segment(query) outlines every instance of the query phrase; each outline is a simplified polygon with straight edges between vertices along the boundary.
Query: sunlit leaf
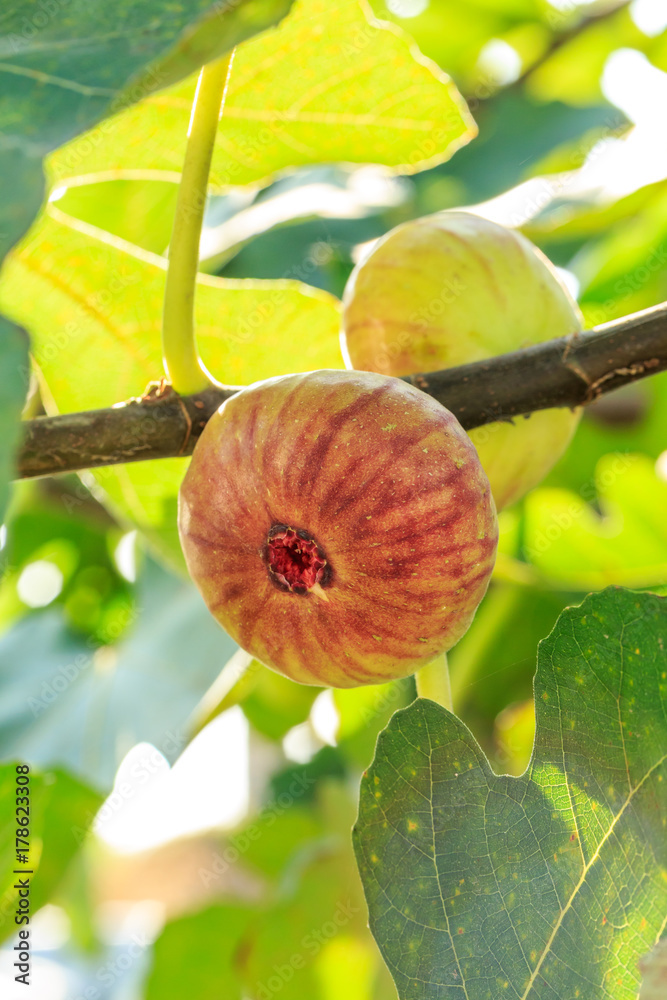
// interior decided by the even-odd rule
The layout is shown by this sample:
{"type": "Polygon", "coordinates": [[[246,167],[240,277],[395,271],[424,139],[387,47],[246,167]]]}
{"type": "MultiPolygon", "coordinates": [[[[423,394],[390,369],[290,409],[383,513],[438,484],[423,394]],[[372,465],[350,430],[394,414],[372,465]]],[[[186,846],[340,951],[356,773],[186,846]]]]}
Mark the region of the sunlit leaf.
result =
{"type": "Polygon", "coordinates": [[[153,91],[158,87],[163,88],[182,79],[192,72],[193,67],[199,67],[224,54],[248,39],[278,24],[289,11],[294,0],[233,0],[233,2],[216,3],[206,8],[203,16],[188,26],[174,46],[147,69],[134,78],[118,100],[121,105],[135,103],[137,92],[143,95],[153,91]]]}
{"type": "MultiPolygon", "coordinates": [[[[364,0],[300,0],[278,29],[241,46],[235,56],[210,176],[212,186],[240,185],[263,180],[288,167],[331,161],[380,163],[410,173],[446,159],[474,135],[474,124],[457,92],[443,72],[419,54],[409,38],[394,27],[374,21],[364,0]],[[294,74],[295,57],[298,61],[298,75],[294,74]]],[[[95,144],[82,140],[60,150],[51,160],[50,173],[60,183],[79,177],[88,181],[113,173],[146,171],[176,180],[181,168],[196,79],[192,78],[165,92],[154,95],[105,124],[104,140],[95,144]]]]}
{"type": "Polygon", "coordinates": [[[651,43],[637,27],[626,5],[621,5],[622,9],[615,15],[595,21],[581,31],[574,32],[571,39],[565,38],[564,44],[556,48],[549,58],[530,75],[527,86],[529,92],[542,101],[561,100],[577,105],[597,103],[601,96],[601,75],[608,57],[617,49],[625,47],[641,50],[651,43]]]}
{"type": "Polygon", "coordinates": [[[455,717],[433,702],[421,699],[395,716],[379,739],[375,760],[362,783],[360,811],[355,840],[373,931],[404,1000],[486,1000],[506,995],[524,999],[604,996],[612,1000],[635,999],[639,985],[637,962],[663,932],[667,900],[667,842],[664,832],[667,819],[667,676],[666,671],[667,601],[654,595],[610,589],[563,613],[551,635],[541,643],[535,686],[537,723],[536,740],[530,766],[522,777],[496,776],[470,731],[455,717]]]}
{"type": "MultiPolygon", "coordinates": [[[[67,217],[53,206],[9,260],[0,287],[0,306],[30,330],[35,361],[42,381],[45,402],[50,412],[76,411],[106,406],[142,393],[149,382],[163,373],[160,332],[166,261],[67,217]]],[[[205,363],[216,376],[227,383],[244,384],[275,375],[311,369],[343,367],[338,341],[338,302],[329,295],[294,281],[242,281],[199,275],[196,314],[198,343],[205,363]]],[[[176,529],[176,498],[187,460],[172,459],[97,470],[95,475],[105,497],[120,518],[140,527],[160,554],[178,566],[181,558],[176,529]]]]}
{"type": "Polygon", "coordinates": [[[667,507],[667,484],[657,476],[654,464],[646,455],[616,453],[608,455],[597,464],[595,484],[590,482],[583,496],[566,490],[551,488],[538,488],[526,497],[524,547],[528,557],[552,584],[581,589],[599,589],[611,583],[641,587],[667,582],[667,524],[663,515],[667,507]],[[602,515],[589,504],[598,497],[602,515]]]}
{"type": "Polygon", "coordinates": [[[75,186],[67,189],[58,201],[58,208],[68,215],[88,222],[102,230],[159,255],[166,254],[171,238],[178,187],[175,183],[144,180],[112,180],[97,184],[75,186]]]}

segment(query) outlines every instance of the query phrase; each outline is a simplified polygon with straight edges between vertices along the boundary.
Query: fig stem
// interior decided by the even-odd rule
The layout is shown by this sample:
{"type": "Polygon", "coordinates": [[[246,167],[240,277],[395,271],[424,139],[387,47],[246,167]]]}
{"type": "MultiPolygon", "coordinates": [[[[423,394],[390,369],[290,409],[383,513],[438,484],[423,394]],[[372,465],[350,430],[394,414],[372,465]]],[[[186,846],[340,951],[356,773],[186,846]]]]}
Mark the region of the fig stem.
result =
{"type": "Polygon", "coordinates": [[[200,241],[210,167],[218,124],[221,117],[233,58],[233,51],[228,55],[206,65],[201,70],[193,103],[181,179],[179,187],[169,253],[163,310],[162,333],[163,362],[166,374],[175,391],[182,395],[200,392],[217,383],[204,366],[197,351],[194,323],[195,286],[198,269],[200,241]]]}
{"type": "Polygon", "coordinates": [[[431,700],[441,705],[453,714],[453,706],[449,673],[447,653],[444,652],[417,672],[415,676],[418,697],[431,700]]]}

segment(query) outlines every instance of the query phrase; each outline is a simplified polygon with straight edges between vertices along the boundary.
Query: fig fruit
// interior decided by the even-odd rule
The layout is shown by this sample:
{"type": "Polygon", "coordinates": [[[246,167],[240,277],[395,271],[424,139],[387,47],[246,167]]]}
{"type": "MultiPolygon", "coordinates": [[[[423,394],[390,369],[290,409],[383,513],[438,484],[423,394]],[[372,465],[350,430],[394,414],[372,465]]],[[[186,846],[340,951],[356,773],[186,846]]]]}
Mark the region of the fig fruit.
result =
{"type": "MultiPolygon", "coordinates": [[[[464,211],[446,211],[401,225],[384,236],[352,273],[345,289],[341,341],[347,367],[397,376],[442,369],[487,358],[581,330],[582,316],[548,259],[521,234],[464,211]]],[[[495,423],[469,432],[491,485],[497,508],[508,506],[541,481],[567,447],[581,414],[567,409],[551,409],[518,419],[515,424],[495,423]]]]}
{"type": "Polygon", "coordinates": [[[376,374],[327,370],[275,378],[248,387],[226,401],[203,429],[179,495],[179,532],[189,571],[215,618],[244,649],[271,668],[301,683],[341,687],[378,683],[410,674],[455,644],[468,627],[489,582],[497,543],[497,522],[489,484],[471,442],[454,416],[431,397],[399,380],[376,374]]]}

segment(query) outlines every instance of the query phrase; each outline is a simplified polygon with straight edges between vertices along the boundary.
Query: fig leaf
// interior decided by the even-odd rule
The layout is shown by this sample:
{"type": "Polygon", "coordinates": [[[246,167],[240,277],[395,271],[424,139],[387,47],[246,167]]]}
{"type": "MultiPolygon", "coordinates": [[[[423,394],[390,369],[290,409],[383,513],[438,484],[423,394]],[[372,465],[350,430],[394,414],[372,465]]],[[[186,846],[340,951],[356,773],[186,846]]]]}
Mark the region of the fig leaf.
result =
{"type": "MultiPolygon", "coordinates": [[[[0,304],[7,314],[30,330],[33,357],[40,374],[42,397],[49,413],[96,409],[139,394],[163,372],[160,339],[160,323],[166,260],[71,218],[52,205],[23,244],[9,257],[0,286],[0,304]]],[[[201,275],[198,280],[196,316],[199,346],[206,364],[218,378],[234,385],[304,369],[342,366],[338,341],[339,314],[337,301],[326,293],[292,280],[269,281],[231,280],[201,275]]],[[[139,527],[161,558],[177,570],[183,566],[176,528],[176,498],[187,460],[175,458],[100,469],[95,472],[101,498],[121,521],[139,527]]]]}
{"type": "MultiPolygon", "coordinates": [[[[476,135],[476,128],[465,103],[448,76],[434,63],[424,57],[401,28],[376,20],[364,0],[300,0],[278,28],[241,45],[235,55],[210,173],[210,187],[217,189],[265,181],[286,168],[329,162],[362,163],[373,161],[409,174],[444,161],[476,135]],[[294,60],[298,52],[299,74],[295,85],[294,60]]],[[[99,135],[65,146],[50,158],[50,175],[60,184],[82,175],[89,182],[113,169],[115,178],[141,170],[160,172],[170,181],[182,164],[191,105],[197,83],[195,74],[167,90],[146,97],[111,120],[101,142],[99,135]]]]}
{"type": "Polygon", "coordinates": [[[63,767],[97,791],[108,793],[124,756],[140,742],[151,743],[172,763],[187,746],[191,736],[190,716],[237,647],[211,619],[193,587],[167,573],[149,559],[138,580],[136,608],[128,608],[129,628],[116,643],[98,647],[70,630],[54,608],[20,620],[0,638],[0,682],[4,694],[0,706],[0,755],[5,759],[12,754],[41,768],[63,767]]]}
{"type": "MultiPolygon", "coordinates": [[[[0,153],[0,173],[4,179],[0,199],[0,257],[22,235],[39,208],[43,193],[41,157],[106,116],[189,74],[209,59],[222,54],[244,39],[278,22],[289,7],[287,0],[240,0],[210,9],[210,0],[193,0],[166,6],[158,0],[125,0],[112,6],[89,3],[85,0],[49,0],[38,6],[30,0],[16,0],[3,14],[0,30],[0,47],[3,53],[0,74],[0,118],[3,122],[3,143],[0,153]]],[[[69,151],[79,161],[86,146],[69,151]]]]}
{"type": "Polygon", "coordinates": [[[355,845],[370,912],[370,925],[403,1000],[490,1000],[502,996],[533,1000],[578,997],[628,1000],[637,996],[640,980],[638,961],[664,932],[667,901],[667,599],[610,587],[562,613],[552,633],[540,644],[535,685],[537,734],[530,764],[522,777],[496,776],[470,731],[456,718],[431,701],[419,700],[396,714],[379,739],[374,762],[363,781],[355,845]]]}

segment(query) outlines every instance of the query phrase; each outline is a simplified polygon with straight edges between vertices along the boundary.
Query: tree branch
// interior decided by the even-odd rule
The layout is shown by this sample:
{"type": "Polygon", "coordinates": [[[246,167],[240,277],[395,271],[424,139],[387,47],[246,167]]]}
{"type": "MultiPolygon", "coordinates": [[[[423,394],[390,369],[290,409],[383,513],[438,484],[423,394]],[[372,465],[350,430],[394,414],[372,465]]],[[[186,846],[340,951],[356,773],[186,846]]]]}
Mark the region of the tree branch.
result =
{"type": "MultiPolygon", "coordinates": [[[[405,380],[433,396],[454,413],[466,429],[548,408],[585,406],[604,394],[667,368],[667,302],[663,304],[588,331],[544,343],[479,362],[437,372],[405,376],[405,380]]],[[[33,477],[108,465],[190,454],[207,421],[226,398],[238,391],[237,387],[211,388],[193,396],[181,397],[170,391],[157,392],[107,409],[26,420],[22,447],[18,459],[18,472],[20,477],[33,477]]]]}
{"type": "MultiPolygon", "coordinates": [[[[631,0],[612,0],[609,6],[599,11],[586,14],[582,11],[579,20],[553,36],[551,43],[535,62],[527,66],[518,78],[508,86],[512,87],[521,86],[533,73],[544,65],[562,48],[582,35],[590,28],[612,18],[622,10],[630,6],[631,0]]],[[[560,12],[554,8],[550,13],[550,19],[553,25],[561,17],[565,23],[569,18],[569,12],[560,12]]]]}
{"type": "Polygon", "coordinates": [[[562,48],[582,35],[590,28],[612,18],[622,10],[630,6],[631,0],[610,0],[610,6],[587,14],[580,9],[578,19],[572,24],[571,10],[560,11],[555,8],[548,13],[553,33],[550,42],[534,62],[526,65],[517,78],[504,85],[493,86],[489,92],[480,93],[479,88],[463,95],[473,113],[479,104],[485,104],[510,92],[515,91],[524,86],[534,72],[541,68],[562,48]],[[558,25],[559,20],[564,24],[563,29],[559,30],[558,25]]]}

